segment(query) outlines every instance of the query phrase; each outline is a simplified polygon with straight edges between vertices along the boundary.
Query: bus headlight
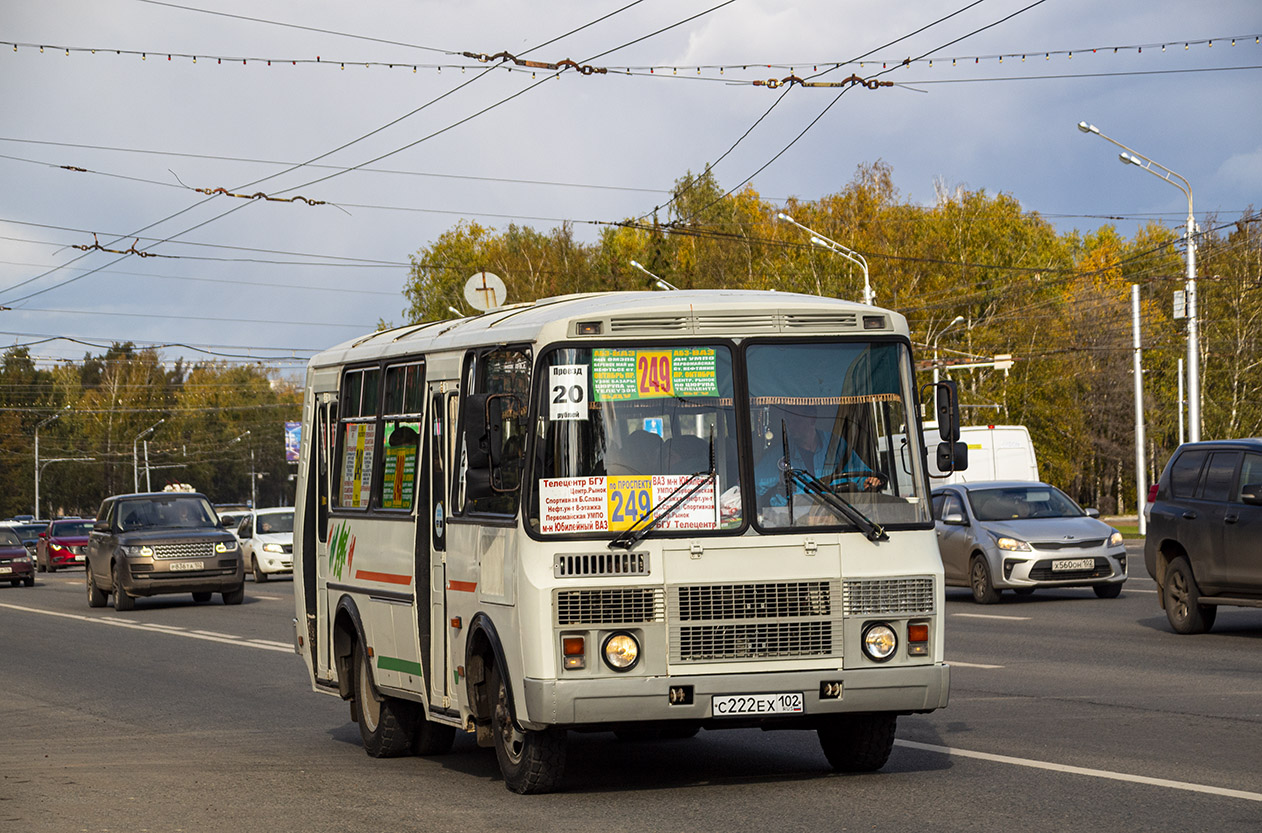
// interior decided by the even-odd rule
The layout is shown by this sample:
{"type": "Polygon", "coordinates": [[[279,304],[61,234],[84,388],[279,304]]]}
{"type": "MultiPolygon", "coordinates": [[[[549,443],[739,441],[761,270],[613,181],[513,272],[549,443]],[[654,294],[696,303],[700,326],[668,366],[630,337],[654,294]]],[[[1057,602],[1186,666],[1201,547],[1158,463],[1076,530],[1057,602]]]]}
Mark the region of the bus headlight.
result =
{"type": "Polygon", "coordinates": [[[864,629],[862,637],[862,645],[864,653],[871,659],[877,662],[886,662],[896,653],[898,642],[895,630],[885,623],[874,623],[869,625],[864,629]]]}
{"type": "Polygon", "coordinates": [[[604,642],[602,651],[605,662],[613,670],[623,672],[630,670],[638,663],[640,647],[634,636],[624,631],[610,635],[604,642]]]}

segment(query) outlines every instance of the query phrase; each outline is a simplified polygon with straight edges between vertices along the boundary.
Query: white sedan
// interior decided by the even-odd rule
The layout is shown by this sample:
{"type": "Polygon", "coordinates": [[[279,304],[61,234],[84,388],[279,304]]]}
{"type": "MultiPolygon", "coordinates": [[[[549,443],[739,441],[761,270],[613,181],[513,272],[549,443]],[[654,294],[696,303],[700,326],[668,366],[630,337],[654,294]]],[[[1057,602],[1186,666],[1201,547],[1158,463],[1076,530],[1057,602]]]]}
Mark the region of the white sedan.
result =
{"type": "Polygon", "coordinates": [[[290,507],[262,509],[247,514],[241,521],[236,531],[240,544],[246,571],[252,574],[256,583],[267,581],[271,575],[292,574],[293,566],[293,533],[294,509],[290,507]]]}

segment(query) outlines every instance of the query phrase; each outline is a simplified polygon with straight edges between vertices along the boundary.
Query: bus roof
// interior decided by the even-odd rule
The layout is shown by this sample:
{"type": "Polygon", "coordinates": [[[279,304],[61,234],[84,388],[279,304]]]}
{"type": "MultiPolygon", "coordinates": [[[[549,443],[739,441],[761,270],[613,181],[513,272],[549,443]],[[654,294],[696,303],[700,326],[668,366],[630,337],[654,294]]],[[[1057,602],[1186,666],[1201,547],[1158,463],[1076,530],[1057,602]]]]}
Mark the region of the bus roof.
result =
{"type": "Polygon", "coordinates": [[[309,363],[312,368],[389,356],[486,344],[596,338],[693,337],[701,336],[728,337],[783,334],[811,335],[865,333],[872,335],[908,334],[906,319],[897,312],[843,300],[795,293],[753,290],[682,290],[585,293],[547,298],[531,302],[504,306],[475,316],[407,325],[358,337],[317,354],[309,363]],[[599,331],[577,336],[573,326],[579,322],[598,322],[599,331]]]}

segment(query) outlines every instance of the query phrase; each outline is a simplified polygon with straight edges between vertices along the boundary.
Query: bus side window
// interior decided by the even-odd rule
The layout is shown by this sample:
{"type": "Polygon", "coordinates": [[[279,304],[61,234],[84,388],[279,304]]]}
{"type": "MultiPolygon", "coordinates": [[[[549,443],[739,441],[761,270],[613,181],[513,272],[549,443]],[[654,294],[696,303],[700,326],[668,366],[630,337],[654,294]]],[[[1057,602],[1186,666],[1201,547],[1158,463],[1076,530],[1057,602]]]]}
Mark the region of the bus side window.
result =
{"type": "Polygon", "coordinates": [[[335,458],[337,490],[334,495],[334,505],[342,509],[362,509],[368,507],[376,465],[378,424],[377,415],[379,405],[378,388],[379,368],[368,368],[348,370],[343,378],[341,402],[341,419],[338,425],[336,444],[338,452],[335,458]]]}
{"type": "Polygon", "coordinates": [[[423,409],[424,364],[419,361],[387,367],[385,373],[385,399],[382,428],[382,476],[374,498],[374,507],[389,510],[411,510],[416,492],[423,409]]]}

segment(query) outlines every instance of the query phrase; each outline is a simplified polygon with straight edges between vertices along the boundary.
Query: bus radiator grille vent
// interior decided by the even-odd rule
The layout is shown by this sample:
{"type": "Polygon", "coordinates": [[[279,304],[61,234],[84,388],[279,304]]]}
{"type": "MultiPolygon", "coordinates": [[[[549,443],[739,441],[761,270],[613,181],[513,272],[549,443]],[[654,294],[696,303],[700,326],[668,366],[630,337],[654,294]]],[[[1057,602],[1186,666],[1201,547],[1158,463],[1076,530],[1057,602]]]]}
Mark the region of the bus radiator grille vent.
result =
{"type": "Polygon", "coordinates": [[[625,624],[659,622],[664,620],[664,596],[661,588],[645,587],[641,588],[625,588],[562,590],[557,591],[556,600],[557,625],[563,627],[600,624],[625,624]]]}
{"type": "Polygon", "coordinates": [[[160,544],[152,545],[155,558],[163,559],[176,558],[214,558],[214,542],[200,542],[194,543],[160,544]]]}
{"type": "Polygon", "coordinates": [[[749,334],[778,332],[781,328],[779,318],[775,313],[758,313],[715,315],[700,314],[696,316],[695,323],[696,332],[704,334],[715,333],[749,334]]]}
{"type": "Polygon", "coordinates": [[[718,624],[680,627],[672,630],[672,661],[677,663],[734,660],[758,660],[808,656],[812,657],[827,656],[833,653],[833,622],[827,620],[718,624]]]}
{"type": "Polygon", "coordinates": [[[649,554],[642,552],[608,552],[587,554],[557,554],[554,563],[554,576],[558,578],[649,575],[649,554]]]}
{"type": "Polygon", "coordinates": [[[798,331],[805,330],[821,332],[843,330],[853,330],[858,328],[858,316],[854,313],[791,313],[785,315],[784,331],[798,331]]]}
{"type": "Polygon", "coordinates": [[[836,580],[813,581],[712,585],[682,585],[671,588],[669,618],[670,661],[674,663],[700,663],[729,660],[761,660],[800,657],[839,656],[841,625],[834,600],[841,590],[836,580]]]}
{"type": "Polygon", "coordinates": [[[664,332],[687,332],[691,330],[691,323],[688,317],[677,315],[665,315],[661,316],[624,316],[610,318],[609,334],[625,335],[630,334],[658,334],[664,332]]]}
{"type": "Polygon", "coordinates": [[[675,587],[676,610],[672,612],[672,619],[682,621],[758,619],[781,619],[805,616],[827,616],[831,614],[833,589],[830,581],[819,581],[718,585],[692,585],[675,587]]]}
{"type": "Polygon", "coordinates": [[[887,615],[894,614],[929,615],[934,612],[934,584],[931,576],[910,578],[849,580],[844,582],[843,593],[843,613],[847,616],[887,615]]]}

